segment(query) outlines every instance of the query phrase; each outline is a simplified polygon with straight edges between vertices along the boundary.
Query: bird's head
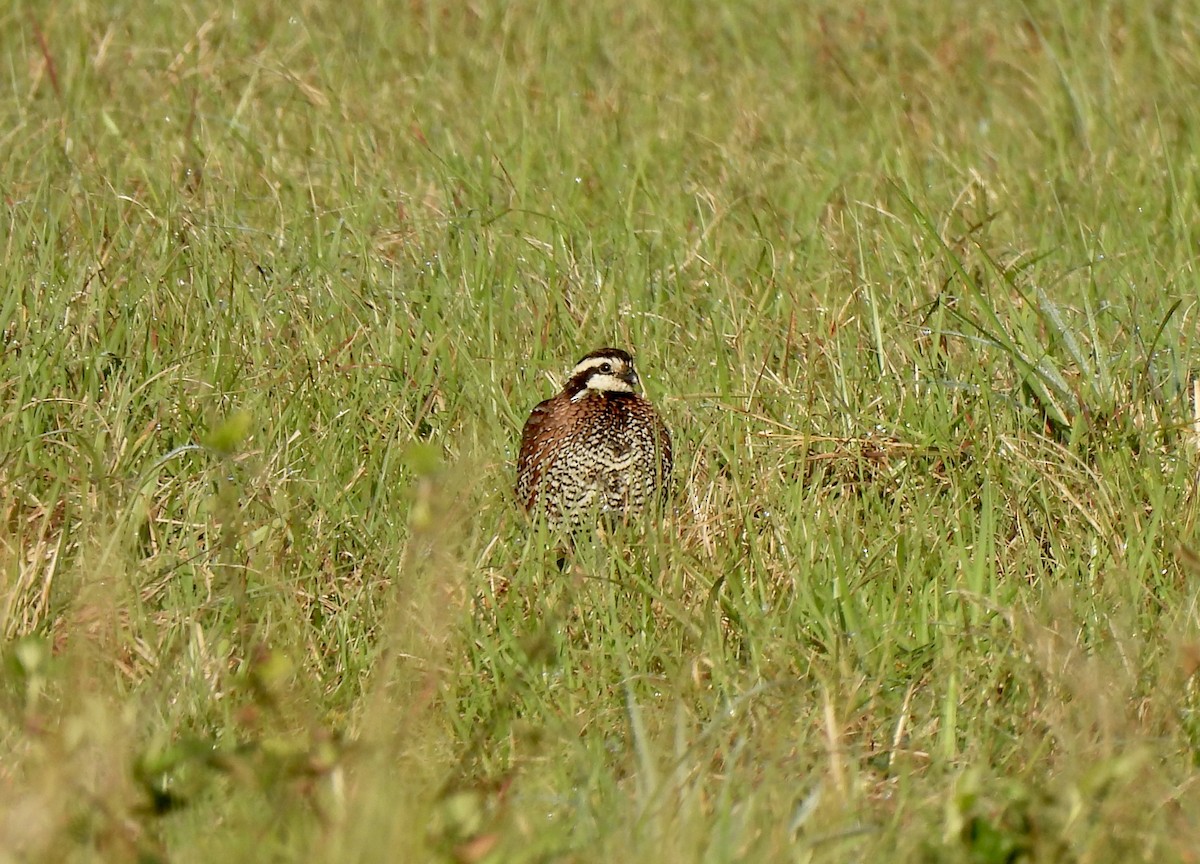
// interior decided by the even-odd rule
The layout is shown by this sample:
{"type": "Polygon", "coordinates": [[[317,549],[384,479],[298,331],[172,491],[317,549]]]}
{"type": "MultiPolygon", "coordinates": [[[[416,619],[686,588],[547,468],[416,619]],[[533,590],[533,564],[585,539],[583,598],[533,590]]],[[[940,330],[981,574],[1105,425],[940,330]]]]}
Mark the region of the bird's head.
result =
{"type": "Polygon", "coordinates": [[[636,392],[640,382],[631,356],[623,350],[612,348],[603,348],[590,353],[577,362],[564,389],[571,393],[573,398],[578,398],[590,391],[631,394],[636,392]]]}

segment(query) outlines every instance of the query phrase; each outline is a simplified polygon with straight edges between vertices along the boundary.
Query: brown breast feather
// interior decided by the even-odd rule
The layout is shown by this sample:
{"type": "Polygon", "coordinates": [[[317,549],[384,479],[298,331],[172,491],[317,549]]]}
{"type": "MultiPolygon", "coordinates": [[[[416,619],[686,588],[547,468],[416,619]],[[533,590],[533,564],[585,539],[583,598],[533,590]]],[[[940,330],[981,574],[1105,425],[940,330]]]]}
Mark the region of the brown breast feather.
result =
{"type": "MultiPolygon", "coordinates": [[[[572,401],[570,394],[564,391],[538,404],[531,413],[523,428],[518,459],[518,495],[525,510],[532,510],[536,503],[544,472],[550,463],[547,452],[538,452],[538,445],[557,440],[562,436],[571,434],[581,412],[588,410],[586,398],[601,398],[599,394],[591,395],[578,402],[572,401]]],[[[648,413],[652,418],[659,451],[661,482],[666,486],[672,468],[673,456],[670,432],[652,405],[638,395],[616,401],[622,411],[632,411],[645,417],[648,413]]]]}

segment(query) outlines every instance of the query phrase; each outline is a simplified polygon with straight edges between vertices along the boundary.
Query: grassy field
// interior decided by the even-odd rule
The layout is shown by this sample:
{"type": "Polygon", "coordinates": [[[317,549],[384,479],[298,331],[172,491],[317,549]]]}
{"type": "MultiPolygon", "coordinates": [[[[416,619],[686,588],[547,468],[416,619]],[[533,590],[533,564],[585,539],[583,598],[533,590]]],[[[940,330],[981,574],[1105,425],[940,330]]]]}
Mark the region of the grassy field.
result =
{"type": "Polygon", "coordinates": [[[0,245],[0,861],[607,862],[1200,862],[1200,515],[1193,392],[1200,338],[1200,10],[1172,2],[650,2],[347,2],[113,4],[18,2],[0,17],[0,245]],[[666,520],[585,541],[560,569],[553,538],[529,528],[510,494],[522,420],[584,352],[607,344],[628,348],[675,435],[677,492],[666,520]]]}

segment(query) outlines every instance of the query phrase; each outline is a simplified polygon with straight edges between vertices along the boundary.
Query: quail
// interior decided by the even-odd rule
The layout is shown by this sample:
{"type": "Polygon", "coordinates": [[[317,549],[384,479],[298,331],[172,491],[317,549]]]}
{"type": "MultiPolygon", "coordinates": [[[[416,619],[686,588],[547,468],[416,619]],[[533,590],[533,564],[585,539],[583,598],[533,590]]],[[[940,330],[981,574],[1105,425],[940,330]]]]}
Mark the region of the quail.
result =
{"type": "Polygon", "coordinates": [[[664,498],[672,465],[671,435],[653,405],[638,393],[640,383],[631,354],[617,348],[601,348],[579,359],[561,392],[535,406],[523,428],[518,460],[516,493],[524,508],[534,515],[544,514],[551,527],[581,528],[605,514],[626,515],[640,511],[664,498]]]}

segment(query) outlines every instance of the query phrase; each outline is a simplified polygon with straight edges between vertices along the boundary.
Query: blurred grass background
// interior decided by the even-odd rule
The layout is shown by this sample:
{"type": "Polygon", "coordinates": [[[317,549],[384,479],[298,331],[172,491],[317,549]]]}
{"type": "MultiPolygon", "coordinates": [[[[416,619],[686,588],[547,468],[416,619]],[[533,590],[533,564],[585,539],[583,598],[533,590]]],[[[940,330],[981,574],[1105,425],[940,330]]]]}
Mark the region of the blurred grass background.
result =
{"type": "Polygon", "coordinates": [[[742,3],[353,2],[113,4],[18,2],[0,14],[0,186],[5,214],[0,300],[0,861],[846,861],[1196,861],[1200,842],[1200,628],[1194,404],[1200,117],[1200,10],[1170,2],[742,3]],[[665,524],[584,545],[561,572],[549,538],[529,532],[509,495],[520,423],[579,355],[606,343],[629,348],[676,436],[678,498],[665,524]]]}

